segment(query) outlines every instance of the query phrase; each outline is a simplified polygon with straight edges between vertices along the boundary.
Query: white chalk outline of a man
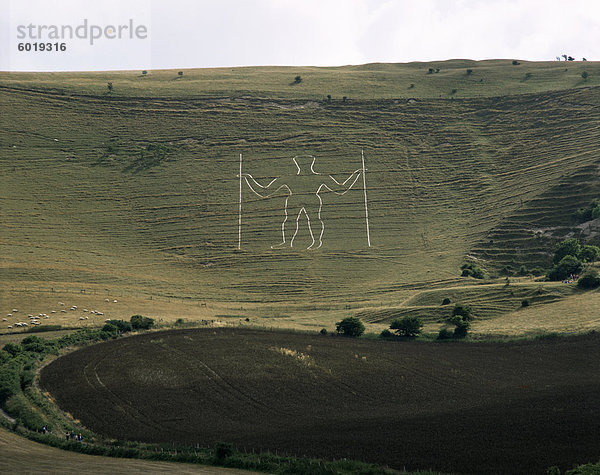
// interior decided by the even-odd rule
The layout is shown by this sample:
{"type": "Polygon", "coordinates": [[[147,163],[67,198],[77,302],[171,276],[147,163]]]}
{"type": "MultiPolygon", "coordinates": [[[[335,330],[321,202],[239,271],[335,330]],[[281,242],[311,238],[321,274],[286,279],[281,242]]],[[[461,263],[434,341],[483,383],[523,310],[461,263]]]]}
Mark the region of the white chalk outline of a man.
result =
{"type": "Polygon", "coordinates": [[[299,221],[303,211],[306,216],[308,227],[312,242],[306,249],[319,249],[322,245],[322,239],[324,231],[324,224],[321,218],[322,202],[320,194],[324,187],[340,196],[348,192],[354,186],[364,169],[356,169],[342,184],[330,175],[324,175],[314,171],[315,157],[311,155],[298,155],[292,159],[297,168],[297,174],[283,178],[279,177],[274,179],[268,184],[263,186],[255,180],[250,173],[241,173],[251,191],[261,198],[269,198],[283,188],[287,189],[288,195],[285,200],[285,216],[281,226],[282,232],[282,242],[272,246],[273,250],[287,245],[285,229],[289,214],[288,209],[292,208],[292,214],[296,213],[296,229],[288,244],[293,248],[293,242],[299,230],[299,221]],[[320,224],[320,233],[318,233],[318,246],[312,229],[311,216],[316,216],[320,224]],[[294,193],[293,188],[308,188],[307,183],[313,190],[316,186],[316,192],[306,194],[294,193]]]}

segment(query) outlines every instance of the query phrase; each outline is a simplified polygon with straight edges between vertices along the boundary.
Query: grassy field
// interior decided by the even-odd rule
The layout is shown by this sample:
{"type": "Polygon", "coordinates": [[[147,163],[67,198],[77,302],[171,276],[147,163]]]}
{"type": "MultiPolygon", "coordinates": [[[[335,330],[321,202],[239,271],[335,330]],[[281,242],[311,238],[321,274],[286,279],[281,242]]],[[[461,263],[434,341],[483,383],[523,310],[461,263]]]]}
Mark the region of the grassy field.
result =
{"type": "MultiPolygon", "coordinates": [[[[141,312],[168,322],[180,318],[251,322],[258,325],[303,328],[332,327],[334,322],[347,315],[364,314],[376,330],[385,325],[387,315],[397,310],[420,315],[433,325],[441,314],[437,302],[410,304],[426,291],[459,292],[481,308],[480,317],[494,318],[517,310],[519,296],[498,291],[501,279],[488,289],[458,274],[465,259],[476,260],[493,275],[502,267],[547,267],[555,242],[574,230],[573,212],[600,194],[598,142],[600,65],[593,62],[529,62],[457,60],[437,63],[380,64],[334,68],[246,68],[185,71],[181,78],[173,71],[86,73],[0,73],[2,132],[0,144],[0,307],[7,316],[15,307],[25,314],[58,312],[42,323],[87,326],[141,312]],[[365,150],[371,245],[367,241],[362,180],[343,196],[324,192],[322,214],[324,225],[323,248],[306,252],[310,239],[306,218],[301,215],[294,249],[270,249],[280,240],[285,201],[283,194],[260,200],[245,184],[242,191],[242,247],[238,250],[239,153],[243,153],[244,169],[261,183],[295,174],[294,155],[314,154],[316,171],[342,181],[361,166],[361,150],[365,150]],[[78,312],[61,314],[58,301],[79,306],[78,312]],[[82,308],[101,310],[105,318],[85,317],[82,308]],[[107,94],[106,82],[114,83],[114,93],[107,94]]],[[[580,314],[576,327],[588,327],[598,315],[580,314]]],[[[555,291],[557,301],[569,292],[555,291]]],[[[596,239],[593,225],[587,237],[596,239]]]]}
{"type": "Polygon", "coordinates": [[[333,458],[347,457],[402,469],[430,469],[454,473],[540,473],[553,464],[565,469],[597,458],[598,392],[600,385],[597,368],[600,347],[598,335],[508,343],[432,343],[379,341],[307,334],[236,329],[209,329],[153,333],[91,346],[59,358],[42,370],[40,384],[66,410],[96,432],[112,438],[167,443],[211,445],[220,440],[227,440],[244,449],[333,458]],[[64,374],[72,375],[68,385],[64,383],[64,374]]]}
{"type": "Polygon", "coordinates": [[[51,473],[65,473],[75,471],[79,473],[107,474],[122,473],[171,473],[175,472],[183,474],[248,474],[252,472],[214,467],[205,467],[186,464],[178,464],[149,461],[121,459],[73,453],[33,442],[18,436],[0,427],[0,451],[3,455],[0,459],[0,472],[7,473],[29,473],[33,470],[51,473]],[[32,462],[32,454],[35,454],[35,466],[32,462]]]}

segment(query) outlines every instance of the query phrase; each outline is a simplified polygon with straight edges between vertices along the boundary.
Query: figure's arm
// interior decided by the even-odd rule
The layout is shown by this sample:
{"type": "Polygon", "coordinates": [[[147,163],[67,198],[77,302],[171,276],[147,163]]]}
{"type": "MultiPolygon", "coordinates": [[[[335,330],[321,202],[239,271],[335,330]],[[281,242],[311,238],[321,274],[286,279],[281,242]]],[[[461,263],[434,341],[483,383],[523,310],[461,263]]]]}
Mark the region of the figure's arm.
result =
{"type": "Polygon", "coordinates": [[[340,183],[336,179],[329,175],[325,180],[324,185],[329,189],[337,194],[342,195],[346,193],[356,182],[360,176],[362,169],[358,169],[351,174],[344,182],[340,183]]]}
{"type": "Polygon", "coordinates": [[[264,198],[268,197],[274,193],[280,188],[286,185],[281,185],[278,178],[273,179],[270,183],[264,186],[257,182],[251,175],[247,173],[243,173],[242,175],[246,182],[249,188],[257,195],[264,198]]]}

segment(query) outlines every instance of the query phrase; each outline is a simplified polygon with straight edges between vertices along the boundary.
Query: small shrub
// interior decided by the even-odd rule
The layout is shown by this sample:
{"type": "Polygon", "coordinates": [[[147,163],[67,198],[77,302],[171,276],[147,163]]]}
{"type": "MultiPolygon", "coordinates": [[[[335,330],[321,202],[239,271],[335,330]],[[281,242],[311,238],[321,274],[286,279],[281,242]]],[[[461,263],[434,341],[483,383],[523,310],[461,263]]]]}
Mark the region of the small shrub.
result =
{"type": "Polygon", "coordinates": [[[600,248],[596,246],[592,245],[584,245],[581,249],[578,256],[583,262],[595,262],[600,254],[600,248]]]}
{"type": "Polygon", "coordinates": [[[476,264],[472,263],[466,263],[461,266],[461,276],[466,277],[473,277],[479,279],[485,279],[485,274],[482,268],[476,264]]]}
{"type": "Polygon", "coordinates": [[[145,75],[143,76],[147,75],[147,71],[145,69],[143,72],[142,70],[142,75],[145,75]]]}
{"type": "Polygon", "coordinates": [[[111,93],[113,90],[113,84],[112,82],[108,82],[107,85],[108,92],[111,93]]]}
{"type": "Polygon", "coordinates": [[[0,368],[0,405],[14,395],[19,393],[21,389],[21,383],[18,365],[7,364],[0,368]]]}
{"type": "Polygon", "coordinates": [[[331,94],[328,94],[327,97],[328,102],[331,102],[332,98],[331,94]]]}
{"type": "Polygon", "coordinates": [[[457,89],[452,89],[450,94],[453,95],[457,93],[457,89]]]}
{"type": "Polygon", "coordinates": [[[451,302],[450,298],[446,298],[448,297],[444,298],[441,305],[447,305],[451,303],[451,302]]]}
{"type": "Polygon", "coordinates": [[[525,75],[524,80],[528,80],[532,77],[532,73],[531,72],[527,72],[525,75]]]}
{"type": "Polygon", "coordinates": [[[36,431],[46,424],[37,411],[34,410],[25,396],[21,392],[11,397],[5,404],[5,408],[7,412],[21,423],[27,428],[31,430],[36,431]]]}
{"type": "Polygon", "coordinates": [[[133,315],[130,319],[130,323],[133,329],[137,330],[144,329],[149,329],[153,327],[155,322],[152,318],[141,316],[143,315],[133,315]]]}
{"type": "Polygon", "coordinates": [[[363,334],[365,329],[364,325],[359,318],[355,317],[347,317],[340,321],[336,323],[336,331],[341,334],[351,337],[358,337],[363,334]]]}
{"type": "Polygon", "coordinates": [[[380,338],[391,338],[393,335],[390,331],[389,329],[384,329],[380,334],[380,338]]]}
{"type": "Polygon", "coordinates": [[[182,318],[177,318],[174,324],[177,325],[181,325],[185,324],[185,320],[182,318]]]}
{"type": "Polygon", "coordinates": [[[215,458],[220,461],[224,460],[224,459],[233,455],[234,450],[232,444],[221,442],[215,446],[215,458]]]}
{"type": "Polygon", "coordinates": [[[588,77],[588,75],[587,71],[583,71],[581,74],[581,76],[585,81],[588,77]]]}
{"type": "Polygon", "coordinates": [[[528,275],[528,271],[526,267],[523,265],[521,265],[517,273],[520,276],[524,276],[528,275]]]}
{"type": "Polygon", "coordinates": [[[30,370],[26,370],[21,372],[20,377],[20,385],[22,390],[25,390],[24,389],[32,384],[35,378],[35,373],[30,370]]]}
{"type": "Polygon", "coordinates": [[[429,68],[428,70],[428,74],[432,74],[434,73],[434,69],[433,68],[429,68]]]}
{"type": "Polygon", "coordinates": [[[554,264],[558,264],[565,256],[571,256],[578,257],[581,250],[581,245],[577,238],[571,238],[557,244],[555,250],[553,261],[554,264]]]}
{"type": "Polygon", "coordinates": [[[584,273],[578,280],[577,284],[578,288],[585,289],[587,290],[596,288],[600,286],[600,276],[597,270],[591,269],[584,273]]]}
{"type": "Polygon", "coordinates": [[[294,81],[295,84],[298,84],[302,82],[302,79],[300,75],[296,75],[298,76],[295,76],[294,81]]]}
{"type": "Polygon", "coordinates": [[[466,72],[467,75],[471,75],[473,72],[473,70],[471,69],[467,69],[466,72]]]}
{"type": "Polygon", "coordinates": [[[110,324],[114,325],[118,331],[124,333],[132,331],[132,327],[131,323],[121,320],[112,320],[111,319],[110,324]]]}
{"type": "Polygon", "coordinates": [[[322,328],[319,333],[322,335],[327,335],[328,333],[328,332],[326,328],[322,328]]]}
{"type": "Polygon", "coordinates": [[[345,96],[342,97],[342,102],[346,103],[345,102],[347,101],[347,97],[345,96]]]}
{"type": "Polygon", "coordinates": [[[14,357],[15,356],[23,351],[23,349],[21,345],[15,343],[9,342],[4,345],[3,350],[4,351],[8,353],[12,356],[14,357]]]}
{"type": "Polygon", "coordinates": [[[412,83],[409,85],[409,89],[411,89],[415,87],[415,85],[416,84],[412,83]]]}
{"type": "Polygon", "coordinates": [[[454,324],[455,328],[453,334],[453,338],[466,338],[467,334],[470,327],[470,322],[458,315],[452,317],[450,322],[454,324]]]}
{"type": "Polygon", "coordinates": [[[595,199],[590,202],[590,204],[584,208],[578,209],[575,213],[575,219],[580,223],[592,220],[600,217],[600,199],[595,199]]]}
{"type": "Polygon", "coordinates": [[[399,335],[407,337],[414,337],[418,336],[421,332],[423,324],[420,318],[413,316],[407,316],[400,319],[396,319],[390,324],[390,329],[396,330],[399,335]]]}
{"type": "Polygon", "coordinates": [[[440,69],[441,68],[436,68],[435,71],[435,73],[439,73],[440,69]]]}
{"type": "Polygon", "coordinates": [[[102,331],[108,333],[116,333],[117,331],[117,326],[112,323],[113,322],[106,322],[102,328],[102,331]]]}
{"type": "Polygon", "coordinates": [[[182,72],[184,71],[179,71],[178,74],[179,77],[182,77],[184,73],[182,72]]]}
{"type": "Polygon", "coordinates": [[[440,340],[445,340],[452,339],[453,337],[453,332],[447,328],[441,328],[438,333],[437,339],[440,340]]]}
{"type": "Polygon", "coordinates": [[[459,316],[468,321],[473,319],[472,318],[472,308],[468,305],[456,304],[452,312],[452,317],[459,316]]]}
{"type": "Polygon", "coordinates": [[[557,281],[562,280],[568,278],[572,274],[577,274],[581,271],[582,267],[581,261],[577,258],[571,255],[567,255],[557,264],[556,264],[548,274],[548,279],[553,281],[557,281]]]}
{"type": "Polygon", "coordinates": [[[530,301],[527,299],[523,299],[521,302],[521,307],[528,307],[530,305],[530,301]]]}
{"type": "Polygon", "coordinates": [[[512,63],[512,65],[520,65],[520,62],[516,60],[513,60],[512,63]]]}

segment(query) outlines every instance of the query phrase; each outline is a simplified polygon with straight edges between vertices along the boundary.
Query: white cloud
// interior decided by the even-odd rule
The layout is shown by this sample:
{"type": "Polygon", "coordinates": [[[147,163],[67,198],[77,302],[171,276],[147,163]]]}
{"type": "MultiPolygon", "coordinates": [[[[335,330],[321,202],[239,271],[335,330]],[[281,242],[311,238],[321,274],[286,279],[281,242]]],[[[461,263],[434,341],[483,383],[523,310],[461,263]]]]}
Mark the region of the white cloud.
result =
{"type": "MultiPolygon", "coordinates": [[[[150,40],[145,43],[121,42],[117,45],[106,40],[91,49],[73,43],[70,55],[57,56],[31,55],[16,56],[14,37],[9,45],[10,60],[7,65],[6,41],[0,54],[0,69],[78,70],[85,69],[145,69],[253,65],[336,65],[372,62],[396,62],[440,60],[452,58],[516,58],[530,60],[550,60],[563,53],[592,60],[600,40],[600,3],[595,0],[251,0],[151,0],[105,0],[101,3],[82,0],[12,0],[10,21],[61,22],[75,22],[86,17],[97,23],[111,24],[132,18],[150,25],[150,40]]],[[[6,22],[9,1],[2,0],[2,23],[6,22]]]]}

